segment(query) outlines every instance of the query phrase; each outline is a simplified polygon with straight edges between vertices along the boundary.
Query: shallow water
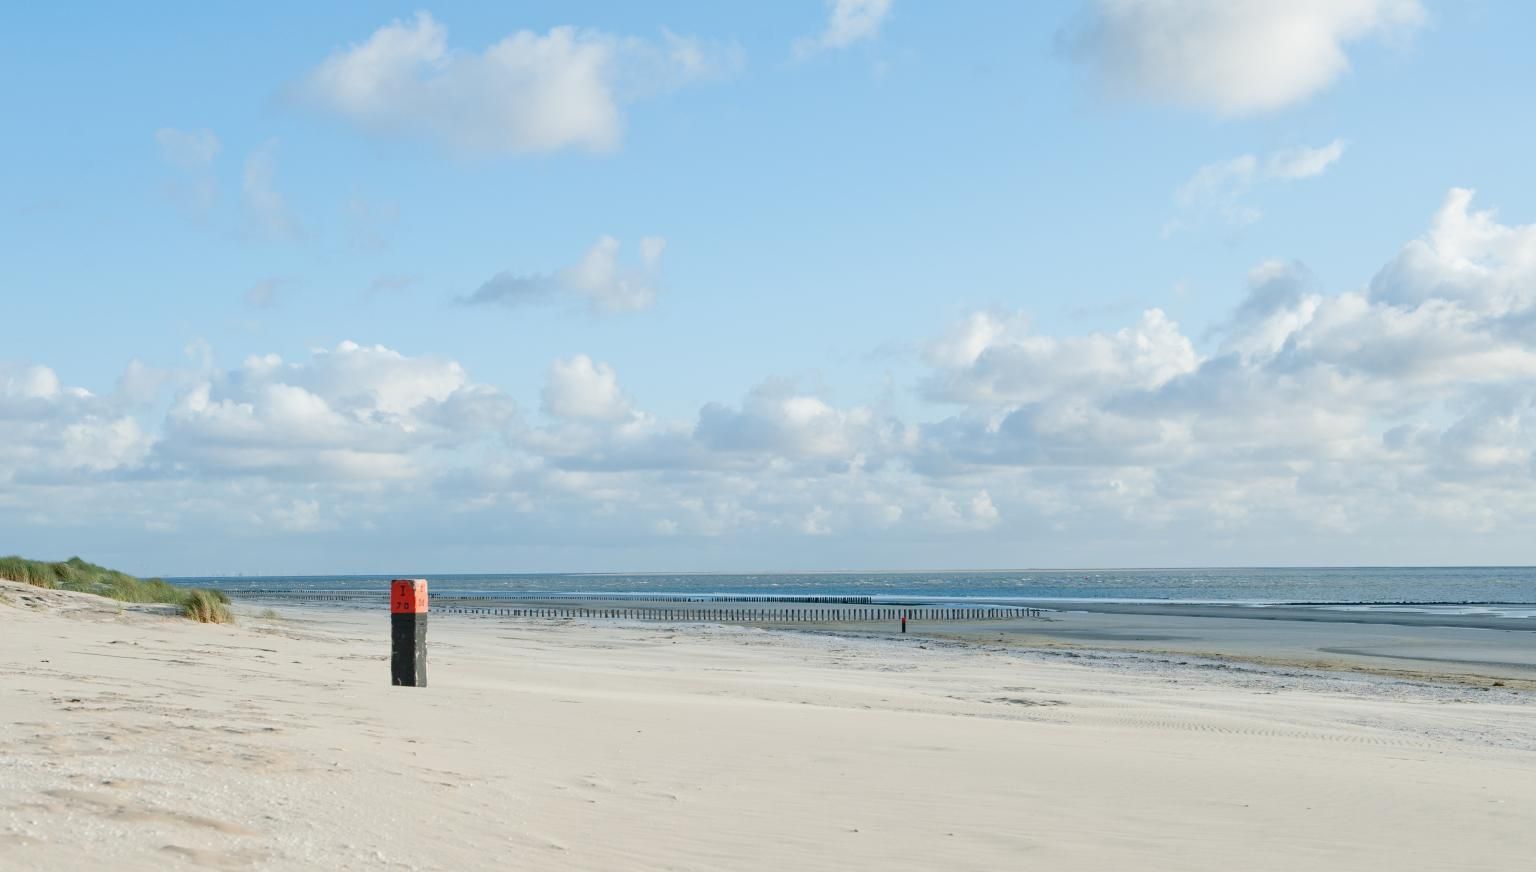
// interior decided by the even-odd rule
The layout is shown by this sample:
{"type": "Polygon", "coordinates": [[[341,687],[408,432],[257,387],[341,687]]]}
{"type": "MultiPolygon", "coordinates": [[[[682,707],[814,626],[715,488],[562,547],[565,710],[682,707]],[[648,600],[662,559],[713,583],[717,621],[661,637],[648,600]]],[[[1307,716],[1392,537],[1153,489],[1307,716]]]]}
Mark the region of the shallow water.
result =
{"type": "Polygon", "coordinates": [[[428,578],[435,593],[557,593],[851,595],[944,601],[950,599],[998,601],[1087,600],[1251,603],[1416,604],[1526,604],[1523,617],[1536,613],[1536,567],[1326,567],[1322,568],[1241,568],[810,573],[754,574],[441,574],[417,570],[375,575],[271,576],[171,579],[177,583],[216,586],[227,590],[346,591],[381,590],[390,577],[428,578]]]}

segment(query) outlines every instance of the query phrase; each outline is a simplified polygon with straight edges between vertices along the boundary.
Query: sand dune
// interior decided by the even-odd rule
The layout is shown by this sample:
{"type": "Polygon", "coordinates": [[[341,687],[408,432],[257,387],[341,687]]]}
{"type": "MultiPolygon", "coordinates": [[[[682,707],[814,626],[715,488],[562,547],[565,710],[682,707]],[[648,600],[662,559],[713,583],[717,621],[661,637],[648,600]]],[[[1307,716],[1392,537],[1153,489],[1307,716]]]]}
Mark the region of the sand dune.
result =
{"type": "Polygon", "coordinates": [[[1210,668],[1118,655],[1071,657],[900,639],[851,639],[735,628],[533,622],[434,616],[429,688],[389,688],[385,615],[286,609],[277,620],[248,614],[238,627],[201,626],[68,594],[39,594],[7,585],[0,613],[0,868],[541,869],[1524,869],[1536,844],[1536,712],[1528,693],[1415,684],[1357,675],[1210,668]]]}

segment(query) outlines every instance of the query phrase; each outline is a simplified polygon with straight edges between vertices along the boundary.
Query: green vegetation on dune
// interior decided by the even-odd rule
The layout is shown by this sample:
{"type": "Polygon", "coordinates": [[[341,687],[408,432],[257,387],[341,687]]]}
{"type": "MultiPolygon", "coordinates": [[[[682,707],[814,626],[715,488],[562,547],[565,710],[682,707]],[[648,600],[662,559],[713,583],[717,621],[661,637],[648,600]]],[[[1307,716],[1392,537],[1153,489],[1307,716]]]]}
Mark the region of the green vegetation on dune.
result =
{"type": "Polygon", "coordinates": [[[12,556],[0,558],[0,577],[41,587],[89,593],[129,603],[161,603],[178,605],[185,616],[205,623],[226,623],[232,621],[227,597],[222,591],[177,587],[157,578],[145,580],[87,562],[78,557],[58,562],[45,562],[12,556]]]}

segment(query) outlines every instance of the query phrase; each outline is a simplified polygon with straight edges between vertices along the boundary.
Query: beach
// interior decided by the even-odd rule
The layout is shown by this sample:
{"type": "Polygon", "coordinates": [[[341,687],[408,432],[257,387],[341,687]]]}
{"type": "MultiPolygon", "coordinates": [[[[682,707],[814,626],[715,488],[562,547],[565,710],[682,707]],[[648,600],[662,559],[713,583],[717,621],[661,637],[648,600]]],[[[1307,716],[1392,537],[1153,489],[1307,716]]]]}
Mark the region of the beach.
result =
{"type": "MultiPolygon", "coordinates": [[[[236,626],[202,625],[90,597],[4,584],[0,617],[0,867],[8,869],[817,869],[1517,869],[1529,863],[1536,792],[1536,699],[1519,681],[1397,673],[1372,666],[1324,670],[1260,650],[1173,654],[1166,640],[978,638],[925,633],[815,632],[733,625],[432,615],[428,687],[389,687],[387,615],[360,609],[243,606],[236,626]]],[[[1170,635],[1094,623],[1097,634],[1170,635]]],[[[1071,628],[1041,621],[1041,633],[1071,628]]]]}
{"type": "MultiPolygon", "coordinates": [[[[1168,655],[1189,655],[1273,666],[1355,671],[1409,680],[1464,683],[1479,686],[1501,685],[1536,690],[1536,618],[1487,615],[1487,609],[1464,608],[1324,606],[1244,605],[1215,603],[1187,604],[1100,602],[1066,604],[1052,602],[1048,620],[988,624],[945,623],[927,630],[940,637],[982,643],[1003,640],[1007,645],[1046,649],[1083,648],[1168,655]]],[[[1508,609],[1508,613],[1523,614],[1531,609],[1508,609]]]]}

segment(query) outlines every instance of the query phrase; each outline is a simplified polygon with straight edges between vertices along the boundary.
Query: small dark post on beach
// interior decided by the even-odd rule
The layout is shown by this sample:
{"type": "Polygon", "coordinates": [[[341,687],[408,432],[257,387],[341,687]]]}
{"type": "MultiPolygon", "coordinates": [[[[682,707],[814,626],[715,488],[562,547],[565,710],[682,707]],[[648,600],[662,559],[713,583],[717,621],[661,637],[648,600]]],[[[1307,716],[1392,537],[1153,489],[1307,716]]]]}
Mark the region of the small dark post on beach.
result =
{"type": "Polygon", "coordinates": [[[428,614],[428,593],[426,579],[397,579],[392,582],[391,597],[391,669],[393,686],[426,687],[426,638],[428,614]]]}

